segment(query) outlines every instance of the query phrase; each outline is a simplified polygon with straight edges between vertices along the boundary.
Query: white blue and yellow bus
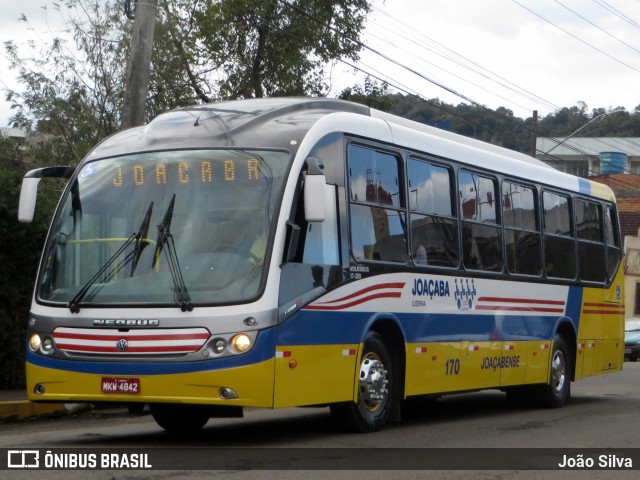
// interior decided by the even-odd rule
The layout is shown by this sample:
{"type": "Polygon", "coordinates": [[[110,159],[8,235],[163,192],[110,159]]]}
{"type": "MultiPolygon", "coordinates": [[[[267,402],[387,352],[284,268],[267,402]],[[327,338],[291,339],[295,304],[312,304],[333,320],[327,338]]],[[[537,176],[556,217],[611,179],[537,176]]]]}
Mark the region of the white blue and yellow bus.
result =
{"type": "Polygon", "coordinates": [[[561,173],[530,157],[348,102],[326,99],[271,98],[209,104],[164,113],[145,126],[123,131],[103,141],[75,168],[47,168],[28,172],[22,185],[20,219],[32,219],[38,182],[44,177],[66,177],[70,179],[54,217],[38,273],[29,322],[26,381],[30,401],[148,403],[158,424],[169,431],[201,428],[210,417],[240,415],[243,407],[329,406],[342,425],[361,431],[374,431],[397,416],[407,398],[500,388],[516,403],[531,399],[542,406],[559,407],[569,399],[572,380],[622,369],[624,344],[621,250],[615,200],[609,187],[561,173]]]}

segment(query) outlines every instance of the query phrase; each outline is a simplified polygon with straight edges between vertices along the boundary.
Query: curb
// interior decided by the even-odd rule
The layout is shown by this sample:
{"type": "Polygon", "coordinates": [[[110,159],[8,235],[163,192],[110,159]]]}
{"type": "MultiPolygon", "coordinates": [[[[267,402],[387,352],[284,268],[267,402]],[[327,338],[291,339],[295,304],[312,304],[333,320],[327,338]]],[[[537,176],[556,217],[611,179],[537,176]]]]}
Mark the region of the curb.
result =
{"type": "Polygon", "coordinates": [[[60,415],[66,413],[65,403],[37,403],[26,400],[22,400],[20,401],[0,401],[0,420],[8,420],[25,419],[38,416],[47,415],[60,415]]]}

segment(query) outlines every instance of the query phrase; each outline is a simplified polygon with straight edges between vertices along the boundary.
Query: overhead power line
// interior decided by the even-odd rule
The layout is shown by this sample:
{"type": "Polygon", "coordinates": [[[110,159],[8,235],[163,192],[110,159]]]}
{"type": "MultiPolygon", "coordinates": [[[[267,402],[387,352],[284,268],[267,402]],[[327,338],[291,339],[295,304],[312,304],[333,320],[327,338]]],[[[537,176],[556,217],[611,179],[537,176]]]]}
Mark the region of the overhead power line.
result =
{"type": "Polygon", "coordinates": [[[610,32],[602,28],[588,19],[569,7],[564,4],[558,0],[553,1],[558,4],[564,8],[580,18],[605,34],[610,37],[619,42],[638,53],[640,53],[640,50],[636,48],[619,38],[614,35],[610,32]]]}
{"type": "MultiPolygon", "coordinates": [[[[477,107],[489,112],[493,115],[504,120],[515,123],[514,119],[506,115],[503,115],[487,107],[467,96],[449,87],[444,84],[433,79],[415,69],[404,64],[392,58],[388,55],[363,43],[359,40],[348,37],[334,27],[323,22],[314,16],[308,13],[296,5],[291,4],[284,0],[277,0],[281,3],[287,6],[302,15],[312,20],[320,25],[337,33],[358,46],[373,53],[378,56],[402,68],[424,80],[435,85],[452,94],[459,97],[477,107]]],[[[517,124],[520,127],[530,131],[530,127],[524,124],[517,124]]]]}
{"type": "Polygon", "coordinates": [[[628,23],[634,27],[640,29],[640,24],[639,24],[627,16],[622,13],[612,6],[607,2],[603,0],[591,0],[595,3],[624,21],[628,23]]]}
{"type": "MultiPolygon", "coordinates": [[[[389,30],[395,35],[421,48],[428,50],[446,60],[470,71],[500,86],[537,104],[541,104],[546,108],[557,111],[560,107],[519,85],[505,78],[446,46],[423,32],[419,31],[399,20],[387,12],[379,8],[374,7],[374,11],[378,12],[391,20],[397,24],[399,28],[389,30]],[[407,30],[411,31],[411,35],[407,35],[403,32],[407,30]],[[433,44],[436,48],[430,47],[427,43],[433,44]],[[417,41],[421,39],[425,41],[417,41]]],[[[510,101],[494,92],[489,92],[505,100],[510,101]]],[[[536,107],[526,109],[532,110],[536,107]]]]}
{"type": "Polygon", "coordinates": [[[609,54],[603,50],[591,44],[565,29],[554,23],[549,20],[516,0],[511,1],[515,3],[532,14],[549,24],[558,29],[592,49],[597,51],[602,54],[616,62],[633,70],[640,73],[640,69],[636,68],[621,60],[609,54]]]}

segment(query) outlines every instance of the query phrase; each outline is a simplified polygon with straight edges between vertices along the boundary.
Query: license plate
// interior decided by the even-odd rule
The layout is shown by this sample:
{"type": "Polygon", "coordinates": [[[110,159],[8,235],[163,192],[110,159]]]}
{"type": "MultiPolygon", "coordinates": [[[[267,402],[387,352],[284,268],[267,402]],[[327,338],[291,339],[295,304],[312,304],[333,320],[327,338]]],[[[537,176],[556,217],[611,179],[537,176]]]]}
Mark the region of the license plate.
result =
{"type": "Polygon", "coordinates": [[[627,354],[631,354],[631,348],[625,348],[625,349],[624,353],[627,354]]]}
{"type": "Polygon", "coordinates": [[[102,393],[111,394],[140,394],[140,380],[137,378],[124,378],[106,377],[102,377],[101,384],[102,393]]]}

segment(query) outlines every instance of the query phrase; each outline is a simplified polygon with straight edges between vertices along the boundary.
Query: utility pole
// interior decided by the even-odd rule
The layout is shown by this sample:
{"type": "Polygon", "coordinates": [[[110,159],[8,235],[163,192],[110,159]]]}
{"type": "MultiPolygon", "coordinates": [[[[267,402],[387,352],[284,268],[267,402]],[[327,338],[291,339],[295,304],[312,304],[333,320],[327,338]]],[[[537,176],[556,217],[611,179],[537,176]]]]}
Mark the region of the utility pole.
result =
{"type": "Polygon", "coordinates": [[[534,109],[533,114],[533,119],[531,132],[530,139],[530,154],[534,159],[536,156],[536,146],[537,142],[538,124],[538,111],[534,109]]]}
{"type": "Polygon", "coordinates": [[[122,129],[143,125],[145,120],[145,109],[148,90],[150,66],[157,7],[157,0],[126,0],[130,10],[131,1],[135,1],[135,16],[130,53],[125,82],[124,101],[121,126],[122,129]]]}

